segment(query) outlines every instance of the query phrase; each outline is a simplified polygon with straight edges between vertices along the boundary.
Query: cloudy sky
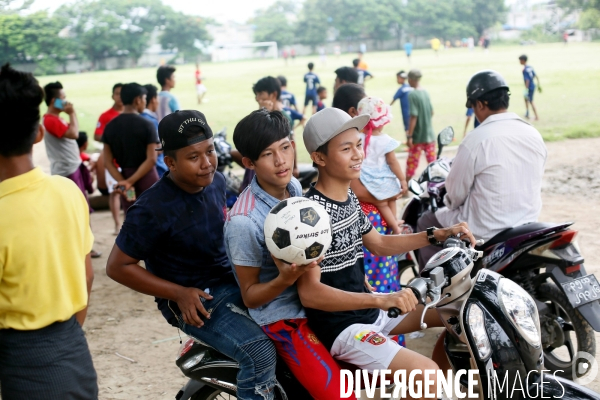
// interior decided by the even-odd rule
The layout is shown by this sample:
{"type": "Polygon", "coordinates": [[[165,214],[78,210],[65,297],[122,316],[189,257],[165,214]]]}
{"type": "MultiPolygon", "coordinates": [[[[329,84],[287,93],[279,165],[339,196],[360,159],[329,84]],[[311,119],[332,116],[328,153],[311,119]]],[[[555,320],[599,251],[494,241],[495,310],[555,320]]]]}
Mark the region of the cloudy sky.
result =
{"type": "MultiPolygon", "coordinates": [[[[245,22],[252,16],[257,9],[267,7],[276,0],[190,0],[163,0],[164,3],[169,5],[178,10],[190,14],[212,17],[221,22],[230,20],[238,22],[245,22]]],[[[31,10],[49,9],[54,10],[64,4],[72,3],[74,0],[35,0],[31,10]]]]}

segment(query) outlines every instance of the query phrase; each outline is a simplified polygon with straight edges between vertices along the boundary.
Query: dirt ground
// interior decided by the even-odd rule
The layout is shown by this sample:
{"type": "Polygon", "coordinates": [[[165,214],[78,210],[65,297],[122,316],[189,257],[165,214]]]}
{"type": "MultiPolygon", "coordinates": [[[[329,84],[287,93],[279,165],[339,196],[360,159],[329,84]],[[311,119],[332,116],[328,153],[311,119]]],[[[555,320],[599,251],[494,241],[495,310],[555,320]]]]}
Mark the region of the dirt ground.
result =
{"type": "MultiPolygon", "coordinates": [[[[103,251],[103,256],[93,261],[95,277],[88,317],[84,327],[98,375],[101,399],[172,399],[187,380],[174,363],[179,346],[178,331],[165,322],[151,297],[137,293],[113,281],[106,276],[105,266],[108,255],[114,243],[113,224],[109,211],[100,211],[92,215],[93,230],[96,238],[96,250],[103,251]]],[[[593,199],[600,193],[600,177],[593,166],[600,147],[600,139],[580,139],[548,143],[548,157],[543,192],[543,210],[539,220],[552,222],[575,221],[574,229],[579,230],[579,245],[585,258],[588,273],[595,273],[600,279],[600,248],[595,242],[600,224],[600,204],[593,199]]],[[[423,338],[413,340],[407,339],[407,347],[430,356],[438,329],[430,329],[423,338]]],[[[47,169],[41,148],[38,144],[34,152],[36,163],[47,169]]],[[[600,375],[588,387],[600,393],[600,375]]],[[[600,334],[596,333],[597,351],[596,358],[600,357],[600,334]]]]}

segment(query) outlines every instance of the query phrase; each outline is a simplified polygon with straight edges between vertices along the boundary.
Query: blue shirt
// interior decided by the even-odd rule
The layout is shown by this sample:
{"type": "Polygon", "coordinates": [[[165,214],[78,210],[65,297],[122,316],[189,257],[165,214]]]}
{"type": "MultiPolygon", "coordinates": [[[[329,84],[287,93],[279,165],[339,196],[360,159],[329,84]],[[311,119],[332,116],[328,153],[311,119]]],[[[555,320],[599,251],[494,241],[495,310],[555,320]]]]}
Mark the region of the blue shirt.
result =
{"type": "MultiPolygon", "coordinates": [[[[155,184],[141,195],[128,211],[122,228],[116,240],[116,245],[126,254],[132,258],[145,261],[146,269],[156,276],[185,287],[193,287],[203,290],[233,279],[230,266],[225,249],[223,230],[226,212],[225,179],[222,174],[216,172],[212,183],[199,193],[191,194],[178,187],[166,174],[155,184]]],[[[160,298],[155,298],[160,310],[167,321],[173,320],[173,311],[180,312],[175,302],[160,298]]]]}
{"type": "Polygon", "coordinates": [[[535,72],[531,66],[527,65],[526,65],[523,70],[523,75],[524,81],[526,84],[529,80],[529,84],[528,88],[530,89],[535,88],[534,77],[536,76],[535,72]]]}
{"type": "Polygon", "coordinates": [[[323,100],[319,100],[317,104],[317,112],[322,110],[327,107],[325,105],[322,101],[323,100]]]}
{"type": "Polygon", "coordinates": [[[410,117],[409,112],[409,102],[408,97],[409,93],[414,89],[407,84],[405,82],[397,91],[394,96],[392,100],[400,100],[400,107],[402,115],[405,131],[409,130],[410,117]]]}
{"type": "Polygon", "coordinates": [[[371,75],[367,70],[356,68],[356,70],[358,74],[358,79],[357,83],[361,85],[364,85],[365,78],[368,77],[372,77],[372,73],[371,75]]]}
{"type": "Polygon", "coordinates": [[[317,75],[311,72],[308,73],[304,75],[304,81],[306,84],[306,93],[316,93],[317,84],[321,84],[317,75]]]}
{"type": "Polygon", "coordinates": [[[167,91],[162,91],[158,93],[159,105],[157,112],[158,119],[159,121],[167,115],[181,109],[179,104],[177,100],[174,95],[167,91]]]}
{"type": "MultiPolygon", "coordinates": [[[[469,117],[473,116],[474,115],[474,111],[473,108],[467,108],[466,116],[469,117]]],[[[480,124],[476,117],[474,117],[474,128],[477,128],[480,124]]]]}
{"type": "MultiPolygon", "coordinates": [[[[250,185],[245,189],[229,212],[224,229],[227,254],[232,265],[260,268],[259,277],[260,282],[268,282],[274,279],[279,275],[279,271],[273,260],[269,251],[266,246],[264,235],[264,224],[266,217],[272,208],[279,203],[279,200],[265,192],[254,177],[250,185]]],[[[261,326],[269,324],[285,319],[306,318],[305,312],[299,299],[296,284],[288,287],[272,301],[257,308],[249,310],[251,316],[261,326]]],[[[293,177],[287,187],[291,197],[302,196],[302,188],[298,181],[293,177]]]]}
{"type": "Polygon", "coordinates": [[[295,110],[288,107],[283,107],[284,112],[288,114],[292,121],[292,126],[295,120],[301,121],[304,117],[301,113],[295,110]]]}
{"type": "Polygon", "coordinates": [[[408,42],[404,44],[404,48],[407,55],[410,55],[412,51],[413,46],[412,43],[408,42]]]}
{"type": "Polygon", "coordinates": [[[296,103],[295,96],[291,93],[286,90],[282,90],[281,92],[280,99],[284,106],[285,107],[290,108],[292,105],[296,107],[296,103]]]}
{"type": "MultiPolygon", "coordinates": [[[[161,151],[157,156],[156,167],[159,177],[161,177],[168,169],[164,161],[164,155],[161,151]]],[[[158,120],[155,113],[149,110],[150,109],[145,109],[140,115],[153,123],[156,129],[158,135],[158,120]]]]}

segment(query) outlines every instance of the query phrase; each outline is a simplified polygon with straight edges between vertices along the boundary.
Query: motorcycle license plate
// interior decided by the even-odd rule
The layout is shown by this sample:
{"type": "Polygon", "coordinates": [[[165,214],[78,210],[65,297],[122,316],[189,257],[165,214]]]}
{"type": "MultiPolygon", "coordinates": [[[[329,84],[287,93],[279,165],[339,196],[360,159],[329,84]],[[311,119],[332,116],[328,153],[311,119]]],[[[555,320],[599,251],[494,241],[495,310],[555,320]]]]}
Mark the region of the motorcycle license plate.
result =
{"type": "Polygon", "coordinates": [[[590,274],[582,277],[577,278],[569,282],[561,283],[563,289],[573,307],[576,308],[586,304],[600,299],[600,284],[594,275],[590,274]]]}

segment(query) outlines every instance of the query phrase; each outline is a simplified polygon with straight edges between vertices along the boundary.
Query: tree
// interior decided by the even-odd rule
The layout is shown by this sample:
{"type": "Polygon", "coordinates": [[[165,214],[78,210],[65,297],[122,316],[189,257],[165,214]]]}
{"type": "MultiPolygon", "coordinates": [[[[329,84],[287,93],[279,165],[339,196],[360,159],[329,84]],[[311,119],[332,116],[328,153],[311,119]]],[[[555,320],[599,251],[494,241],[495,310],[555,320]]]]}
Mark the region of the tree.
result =
{"type": "Polygon", "coordinates": [[[558,4],[568,12],[581,11],[578,23],[579,28],[584,30],[593,29],[600,29],[600,0],[558,0],[558,4]]]}
{"type": "Polygon", "coordinates": [[[365,32],[370,38],[380,42],[390,39],[393,31],[398,35],[398,31],[401,25],[403,6],[400,0],[380,0],[380,1],[372,3],[369,8],[365,10],[363,14],[370,23],[365,24],[365,32]]]}
{"type": "Polygon", "coordinates": [[[70,38],[60,37],[59,33],[64,25],[64,21],[60,21],[57,17],[50,17],[46,11],[42,11],[24,16],[14,14],[0,15],[0,62],[27,63],[37,63],[37,73],[53,73],[58,65],[64,65],[69,57],[77,53],[76,46],[70,38]]]}
{"type": "Polygon", "coordinates": [[[507,9],[504,0],[455,0],[456,3],[455,8],[458,21],[463,22],[465,25],[473,27],[478,36],[482,36],[485,30],[493,26],[497,23],[505,20],[507,9]]]}
{"type": "Polygon", "coordinates": [[[24,0],[22,4],[14,7],[12,3],[19,2],[19,0],[0,0],[0,15],[17,14],[22,11],[27,10],[33,4],[34,0],[24,0]]]}
{"type": "Polygon", "coordinates": [[[469,27],[466,27],[456,19],[455,10],[454,10],[456,1],[440,0],[409,0],[405,10],[408,29],[411,35],[426,37],[436,37],[441,38],[455,36],[460,36],[464,33],[469,31],[469,27]]]}
{"type": "Polygon", "coordinates": [[[160,41],[162,48],[169,50],[176,49],[178,53],[183,54],[186,61],[189,61],[198,55],[202,53],[201,47],[206,45],[210,42],[211,38],[206,29],[206,21],[199,17],[189,16],[179,12],[170,12],[167,15],[164,29],[160,37],[160,41]]]}
{"type": "Polygon", "coordinates": [[[311,46],[314,52],[316,46],[325,43],[327,36],[327,32],[330,26],[330,17],[327,16],[322,7],[322,1],[318,0],[306,0],[300,12],[299,18],[295,30],[295,36],[298,42],[305,45],[311,46]]]}
{"type": "Polygon", "coordinates": [[[288,15],[292,14],[296,12],[296,3],[290,0],[279,0],[266,9],[257,11],[256,15],[250,22],[256,26],[254,37],[255,41],[260,42],[271,41],[275,41],[279,47],[291,44],[295,41],[294,33],[294,29],[289,19],[288,15]]]}
{"type": "Polygon", "coordinates": [[[115,56],[129,56],[137,60],[143,53],[147,49],[150,37],[156,26],[164,25],[166,8],[159,0],[105,0],[101,1],[89,0],[64,6],[57,11],[58,15],[68,21],[67,28],[85,55],[95,67],[99,67],[106,57],[115,56]]]}

